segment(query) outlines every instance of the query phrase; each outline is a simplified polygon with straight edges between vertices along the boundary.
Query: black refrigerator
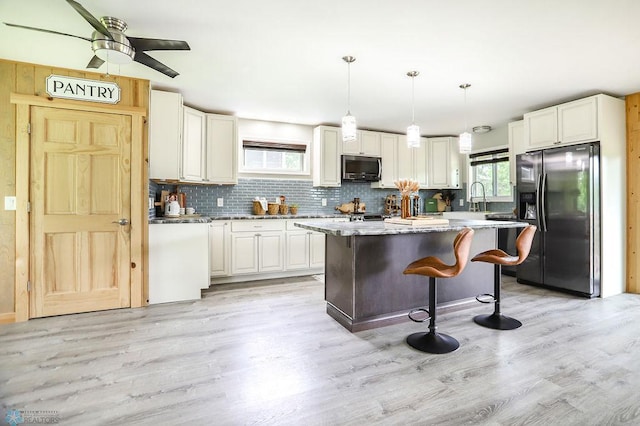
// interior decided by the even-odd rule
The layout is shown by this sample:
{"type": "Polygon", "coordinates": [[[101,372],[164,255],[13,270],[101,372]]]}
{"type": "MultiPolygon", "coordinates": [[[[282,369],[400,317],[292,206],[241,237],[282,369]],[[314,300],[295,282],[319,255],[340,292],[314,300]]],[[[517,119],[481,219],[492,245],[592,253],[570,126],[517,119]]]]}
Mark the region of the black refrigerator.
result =
{"type": "Polygon", "coordinates": [[[516,157],[517,177],[517,210],[518,220],[537,225],[537,230],[529,257],[517,268],[516,277],[519,283],[536,285],[563,291],[586,297],[596,297],[600,295],[601,248],[600,205],[600,177],[599,142],[541,150],[520,155],[516,157]]]}

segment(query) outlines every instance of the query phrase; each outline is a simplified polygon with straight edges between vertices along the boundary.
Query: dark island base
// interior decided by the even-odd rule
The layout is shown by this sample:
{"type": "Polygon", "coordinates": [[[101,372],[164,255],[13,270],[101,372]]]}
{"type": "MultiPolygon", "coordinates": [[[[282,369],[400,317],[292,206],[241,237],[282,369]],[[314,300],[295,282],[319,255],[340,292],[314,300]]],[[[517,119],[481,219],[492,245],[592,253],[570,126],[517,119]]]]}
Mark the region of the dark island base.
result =
{"type": "MultiPolygon", "coordinates": [[[[355,332],[408,321],[407,313],[415,308],[428,306],[428,278],[415,275],[403,275],[403,271],[408,264],[417,259],[428,256],[437,256],[447,263],[455,263],[452,244],[457,232],[448,231],[417,234],[355,236],[343,237],[326,235],[325,294],[328,314],[351,332],[355,332]]],[[[462,273],[457,277],[439,280],[437,289],[438,313],[462,309],[476,304],[475,295],[493,292],[493,265],[480,262],[469,262],[462,273]]],[[[496,247],[496,229],[476,229],[469,257],[481,252],[496,247]]]]}

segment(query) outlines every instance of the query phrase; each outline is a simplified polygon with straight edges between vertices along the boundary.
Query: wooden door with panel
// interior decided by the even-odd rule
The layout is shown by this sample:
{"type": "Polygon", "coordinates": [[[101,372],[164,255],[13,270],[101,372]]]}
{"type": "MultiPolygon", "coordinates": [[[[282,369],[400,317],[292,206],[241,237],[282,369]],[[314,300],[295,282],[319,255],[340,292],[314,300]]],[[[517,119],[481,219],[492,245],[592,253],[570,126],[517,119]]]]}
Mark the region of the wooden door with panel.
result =
{"type": "Polygon", "coordinates": [[[31,244],[31,274],[33,285],[30,301],[30,318],[126,307],[130,306],[130,280],[131,254],[129,221],[131,217],[131,117],[127,115],[81,111],[33,106],[31,110],[32,124],[31,178],[30,187],[32,208],[30,222],[31,244]]]}

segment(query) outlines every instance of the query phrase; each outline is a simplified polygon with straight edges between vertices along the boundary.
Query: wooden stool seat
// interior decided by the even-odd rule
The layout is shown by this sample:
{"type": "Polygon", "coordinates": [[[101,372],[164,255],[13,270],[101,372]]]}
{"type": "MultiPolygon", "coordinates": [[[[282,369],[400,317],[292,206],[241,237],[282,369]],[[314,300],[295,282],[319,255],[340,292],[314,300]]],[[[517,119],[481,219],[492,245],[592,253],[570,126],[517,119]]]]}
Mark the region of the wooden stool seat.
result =
{"type": "MultiPolygon", "coordinates": [[[[501,270],[501,265],[506,265],[515,266],[520,264],[528,257],[536,230],[536,226],[529,225],[521,232],[516,241],[517,256],[511,255],[499,249],[492,249],[478,254],[470,260],[474,262],[482,262],[494,264],[494,295],[486,295],[493,297],[494,305],[494,314],[477,315],[473,320],[478,324],[489,328],[503,330],[511,330],[519,327],[523,324],[516,319],[505,316],[501,313],[500,308],[501,270]]],[[[483,303],[491,303],[491,301],[482,301],[479,295],[476,299],[483,303]]]]}
{"type": "MultiPolygon", "coordinates": [[[[429,277],[429,318],[429,332],[413,333],[407,337],[407,343],[416,349],[425,352],[438,354],[451,352],[459,348],[459,342],[454,338],[445,334],[436,332],[436,278],[452,278],[461,273],[468,261],[470,248],[474,232],[471,228],[464,228],[455,238],[453,246],[456,263],[452,265],[447,264],[437,257],[431,256],[414,261],[405,268],[402,274],[415,274],[429,277]]],[[[416,321],[411,315],[414,311],[426,311],[422,309],[418,309],[409,313],[409,318],[416,321]]]]}

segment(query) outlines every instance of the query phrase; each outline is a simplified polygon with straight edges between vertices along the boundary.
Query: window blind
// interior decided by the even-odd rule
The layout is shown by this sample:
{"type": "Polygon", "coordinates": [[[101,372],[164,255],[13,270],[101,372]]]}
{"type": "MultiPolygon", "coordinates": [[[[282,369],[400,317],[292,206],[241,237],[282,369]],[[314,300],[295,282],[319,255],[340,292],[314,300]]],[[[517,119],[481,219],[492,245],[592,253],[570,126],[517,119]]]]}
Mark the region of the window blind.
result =
{"type": "Polygon", "coordinates": [[[243,140],[243,148],[266,150],[281,151],[287,151],[292,152],[305,153],[307,146],[304,144],[295,144],[275,142],[243,140]]]}
{"type": "Polygon", "coordinates": [[[496,150],[483,152],[479,153],[469,154],[470,161],[470,165],[473,166],[485,164],[490,164],[502,162],[509,161],[509,152],[508,148],[504,148],[496,150]]]}

